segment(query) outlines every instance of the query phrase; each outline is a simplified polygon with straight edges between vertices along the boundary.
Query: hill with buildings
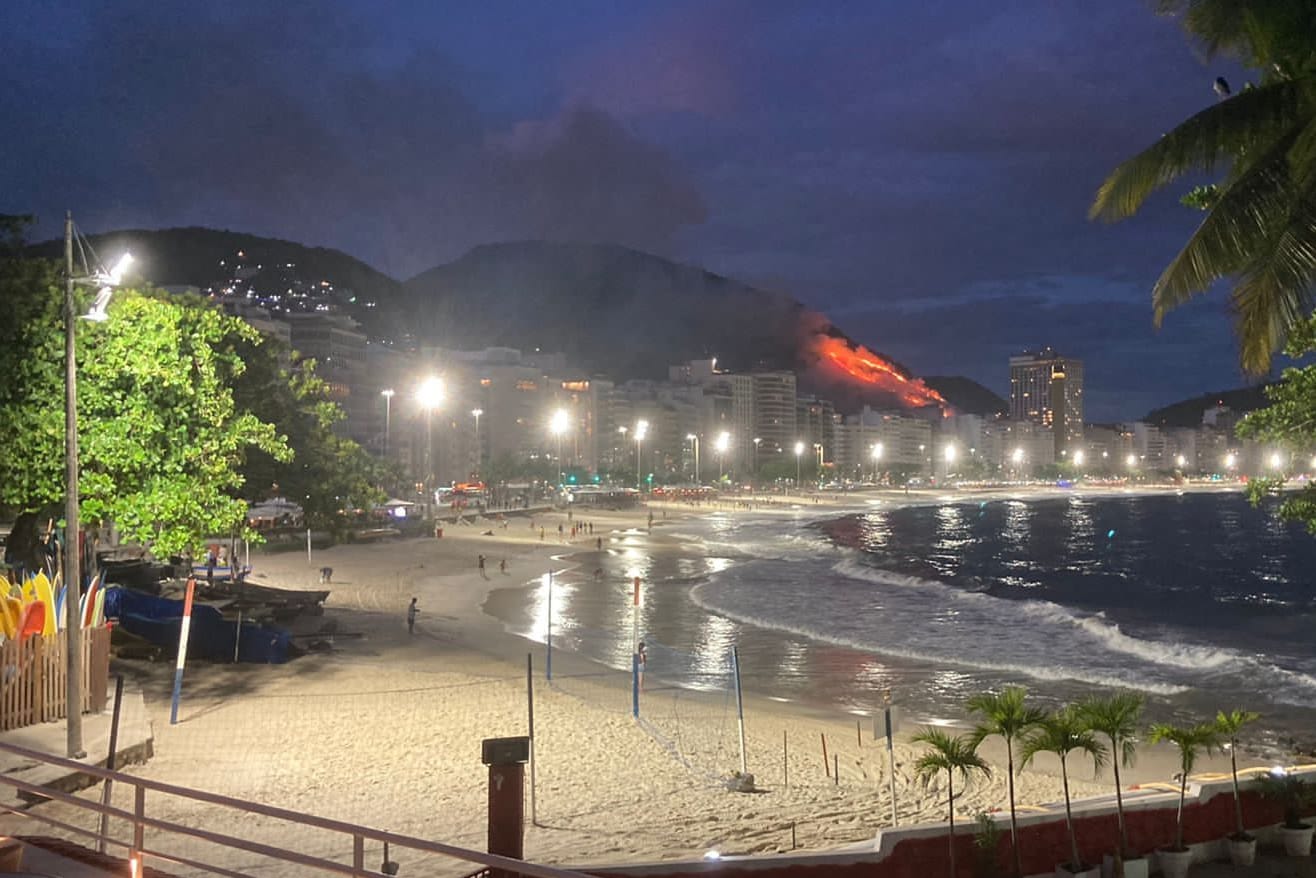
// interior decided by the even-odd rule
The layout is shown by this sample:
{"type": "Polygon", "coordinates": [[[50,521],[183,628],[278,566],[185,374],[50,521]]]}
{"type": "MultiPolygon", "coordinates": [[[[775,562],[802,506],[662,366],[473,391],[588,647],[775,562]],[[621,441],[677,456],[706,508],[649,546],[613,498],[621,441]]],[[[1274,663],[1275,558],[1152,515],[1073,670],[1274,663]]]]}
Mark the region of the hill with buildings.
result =
{"type": "Polygon", "coordinates": [[[1262,408],[1268,404],[1264,384],[1255,386],[1209,393],[1153,410],[1144,417],[1144,422],[1164,428],[1193,428],[1202,424],[1204,412],[1215,407],[1224,407],[1236,414],[1242,414],[1262,408]]]}
{"type": "MultiPolygon", "coordinates": [[[[86,236],[97,254],[107,262],[126,249],[134,255],[133,273],[158,287],[195,287],[200,291],[233,289],[235,284],[264,306],[284,310],[312,309],[320,302],[329,302],[363,324],[371,334],[387,334],[395,328],[389,321],[402,287],[399,282],[341,251],[237,232],[195,227],[154,230],[131,229],[86,236]]],[[[55,240],[32,245],[27,249],[34,257],[63,259],[63,241],[55,240]]]]}
{"type": "Polygon", "coordinates": [[[416,276],[404,283],[405,322],[419,337],[446,347],[496,346],[560,352],[586,374],[602,374],[621,379],[665,377],[668,364],[715,357],[726,370],[777,369],[797,371],[802,389],[833,399],[840,410],[853,410],[865,404],[914,407],[944,402],[900,364],[855,343],[823,316],[785,294],[762,290],[710,272],[617,245],[555,243],[532,241],[478,246],[459,259],[416,276]]]}

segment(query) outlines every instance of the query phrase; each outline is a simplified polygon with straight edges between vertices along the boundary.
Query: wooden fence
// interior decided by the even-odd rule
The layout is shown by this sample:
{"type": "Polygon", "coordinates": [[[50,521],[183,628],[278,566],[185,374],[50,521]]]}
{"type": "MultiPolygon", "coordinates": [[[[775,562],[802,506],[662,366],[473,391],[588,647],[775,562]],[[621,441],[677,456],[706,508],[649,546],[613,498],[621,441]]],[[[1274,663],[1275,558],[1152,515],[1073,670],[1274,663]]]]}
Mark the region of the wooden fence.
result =
{"type": "MultiPolygon", "coordinates": [[[[30,637],[24,642],[8,641],[0,645],[0,732],[44,722],[60,720],[66,716],[66,630],[52,637],[30,637]]],[[[100,712],[106,707],[110,648],[110,627],[83,629],[81,666],[83,683],[81,712],[100,712]]]]}

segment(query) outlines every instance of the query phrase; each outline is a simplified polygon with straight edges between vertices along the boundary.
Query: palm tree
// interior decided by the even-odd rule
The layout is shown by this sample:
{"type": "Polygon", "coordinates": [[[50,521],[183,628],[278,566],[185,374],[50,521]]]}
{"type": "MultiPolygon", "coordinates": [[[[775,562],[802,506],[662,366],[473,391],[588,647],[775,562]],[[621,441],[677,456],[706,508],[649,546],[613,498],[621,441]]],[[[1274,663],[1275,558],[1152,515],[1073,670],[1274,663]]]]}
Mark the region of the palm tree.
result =
{"type": "Polygon", "coordinates": [[[947,776],[950,871],[951,878],[956,875],[954,818],[955,808],[954,778],[958,774],[966,787],[971,781],[971,771],[979,771],[990,776],[990,767],[976,751],[978,744],[973,735],[951,736],[942,730],[927,728],[912,738],[913,742],[926,744],[931,748],[919,756],[914,765],[915,775],[926,789],[943,770],[947,776]]]}
{"type": "Polygon", "coordinates": [[[981,715],[981,720],[972,734],[975,747],[988,737],[998,735],[1004,739],[1007,749],[1008,792],[1010,812],[1011,841],[1015,875],[1022,875],[1021,856],[1018,843],[1014,780],[1014,743],[1029,730],[1041,722],[1046,713],[1038,708],[1028,707],[1025,703],[1027,689],[1019,686],[1008,686],[998,693],[984,693],[971,697],[967,703],[968,711],[981,715]]]}
{"type": "Polygon", "coordinates": [[[1107,753],[1105,746],[1100,743],[1095,732],[1088,727],[1080,711],[1071,706],[1045,717],[1025,740],[1021,754],[1021,767],[1026,767],[1039,752],[1053,753],[1059,757],[1065,801],[1067,827],[1071,844],[1070,870],[1075,873],[1083,871],[1084,867],[1079,850],[1072,815],[1067,770],[1067,755],[1077,750],[1090,756],[1097,773],[1103,767],[1107,753]]]}
{"type": "Polygon", "coordinates": [[[1247,725],[1259,719],[1259,713],[1240,710],[1235,710],[1228,713],[1219,710],[1216,720],[1217,731],[1228,743],[1230,751],[1236,825],[1234,837],[1241,840],[1248,838],[1244,825],[1239,788],[1236,754],[1240,732],[1247,725]]]}
{"type": "Polygon", "coordinates": [[[1219,728],[1213,722],[1190,727],[1176,727],[1160,723],[1151,727],[1149,739],[1151,743],[1168,742],[1178,747],[1180,758],[1180,793],[1176,819],[1176,833],[1174,850],[1186,850],[1183,841],[1183,812],[1188,776],[1192,771],[1199,756],[1210,753],[1219,746],[1219,728]]]}
{"type": "Polygon", "coordinates": [[[1316,5],[1307,0],[1159,0],[1160,12],[1182,15],[1184,28],[1201,42],[1209,55],[1231,55],[1260,72],[1259,82],[1233,93],[1223,79],[1216,82],[1221,100],[1184,121],[1145,150],[1119,166],[1102,185],[1089,214],[1112,222],[1132,216],[1153,192],[1184,175],[1226,169],[1222,181],[1199,200],[1209,210],[1203,222],[1159,278],[1152,291],[1155,321],[1159,327],[1164,315],[1224,277],[1235,278],[1231,298],[1243,367],[1254,374],[1265,373],[1288,332],[1312,311],[1316,267],[1316,83],[1316,5]]]}
{"type": "Polygon", "coordinates": [[[1112,758],[1116,798],[1119,842],[1117,856],[1121,862],[1129,852],[1122,800],[1121,766],[1132,767],[1136,756],[1136,739],[1138,722],[1144,703],[1144,697],[1133,692],[1118,692],[1108,698],[1092,698],[1080,705],[1079,710],[1084,721],[1091,730],[1107,737],[1112,758]]]}

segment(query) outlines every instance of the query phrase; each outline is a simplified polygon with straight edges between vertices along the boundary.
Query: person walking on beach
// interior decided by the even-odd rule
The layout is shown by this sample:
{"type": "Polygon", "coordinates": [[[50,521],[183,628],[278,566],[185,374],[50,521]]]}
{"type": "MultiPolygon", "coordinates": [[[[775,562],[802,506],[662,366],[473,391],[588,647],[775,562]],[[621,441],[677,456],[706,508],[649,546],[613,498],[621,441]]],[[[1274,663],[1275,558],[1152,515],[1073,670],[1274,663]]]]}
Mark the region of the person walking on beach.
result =
{"type": "Polygon", "coordinates": [[[641,640],[637,646],[638,668],[638,682],[640,690],[644,690],[644,677],[647,661],[647,656],[645,643],[641,640]]]}
{"type": "Polygon", "coordinates": [[[500,573],[505,575],[507,572],[507,563],[506,559],[501,559],[499,567],[500,567],[500,573]]]}
{"type": "Polygon", "coordinates": [[[409,634],[414,634],[414,627],[418,610],[416,597],[412,597],[409,605],[407,609],[406,619],[409,634]]]}
{"type": "Polygon", "coordinates": [[[487,578],[485,571],[485,556],[482,554],[478,554],[478,569],[482,578],[487,578]]]}

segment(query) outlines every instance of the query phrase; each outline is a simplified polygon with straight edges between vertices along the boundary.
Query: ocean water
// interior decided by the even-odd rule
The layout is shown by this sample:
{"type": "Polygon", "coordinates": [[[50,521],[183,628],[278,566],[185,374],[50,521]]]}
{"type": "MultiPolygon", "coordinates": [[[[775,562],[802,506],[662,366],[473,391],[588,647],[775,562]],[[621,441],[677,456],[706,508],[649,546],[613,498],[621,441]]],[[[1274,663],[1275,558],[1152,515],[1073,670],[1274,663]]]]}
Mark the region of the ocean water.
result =
{"type": "MultiPolygon", "coordinates": [[[[1218,709],[1247,708],[1263,713],[1260,743],[1275,751],[1316,745],[1316,539],[1233,491],[1142,496],[1072,494],[1022,500],[950,501],[901,508],[872,502],[847,515],[803,507],[793,516],[715,515],[656,528],[653,541],[641,532],[618,536],[605,552],[579,555],[579,567],[602,575],[563,577],[553,608],[555,642],[616,667],[628,667],[633,621],[629,577],[640,574],[646,582],[638,627],[650,646],[650,669],[683,686],[723,686],[727,652],[736,644],[745,686],[754,692],[825,709],[869,711],[888,689],[908,720],[963,717],[966,697],[1008,683],[1026,684],[1043,704],[1054,705],[1114,688],[1131,688],[1147,695],[1149,719],[1185,722],[1209,718],[1218,709]]],[[[540,585],[492,596],[487,608],[520,634],[542,640],[545,624],[544,589],[540,585]]]]}

